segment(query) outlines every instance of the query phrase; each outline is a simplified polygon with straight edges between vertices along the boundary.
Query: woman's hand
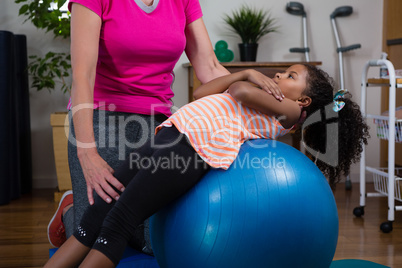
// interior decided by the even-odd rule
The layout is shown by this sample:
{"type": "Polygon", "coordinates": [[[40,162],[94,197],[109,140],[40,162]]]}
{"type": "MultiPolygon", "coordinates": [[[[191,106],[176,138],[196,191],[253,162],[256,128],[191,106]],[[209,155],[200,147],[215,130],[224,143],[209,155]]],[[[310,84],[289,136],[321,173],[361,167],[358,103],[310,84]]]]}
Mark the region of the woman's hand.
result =
{"type": "Polygon", "coordinates": [[[249,69],[251,70],[247,70],[247,80],[250,82],[255,84],[263,90],[272,95],[278,100],[281,101],[284,99],[284,95],[282,94],[281,90],[278,85],[274,82],[274,80],[259,72],[255,70],[249,69]]]}
{"type": "Polygon", "coordinates": [[[110,186],[113,186],[121,191],[124,191],[124,185],[122,184],[112,175],[114,171],[100,156],[95,148],[91,148],[89,149],[83,149],[79,154],[79,159],[87,185],[87,194],[90,205],[94,205],[93,189],[102,199],[108,203],[112,203],[112,199],[118,200],[120,195],[110,186]]]}

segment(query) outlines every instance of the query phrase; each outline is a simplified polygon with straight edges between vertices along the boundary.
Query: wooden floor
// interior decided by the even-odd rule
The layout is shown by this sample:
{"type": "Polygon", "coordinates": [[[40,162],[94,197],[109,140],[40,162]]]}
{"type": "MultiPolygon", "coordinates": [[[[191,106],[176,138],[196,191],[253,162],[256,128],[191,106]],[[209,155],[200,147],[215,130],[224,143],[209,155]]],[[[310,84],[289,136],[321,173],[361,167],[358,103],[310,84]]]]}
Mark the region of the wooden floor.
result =
{"type": "MultiPolygon", "coordinates": [[[[364,218],[355,218],[352,213],[353,208],[357,206],[359,201],[359,184],[354,184],[351,191],[345,191],[344,185],[339,184],[335,192],[335,196],[338,206],[340,227],[338,245],[334,259],[361,259],[376,262],[394,268],[402,267],[402,212],[396,212],[396,219],[393,225],[394,229],[390,234],[384,234],[379,229],[379,225],[387,219],[387,198],[368,198],[364,218]]],[[[48,222],[58,205],[53,200],[53,190],[34,190],[32,194],[26,195],[17,200],[13,200],[9,205],[0,206],[0,267],[42,267],[48,257],[49,244],[47,238],[46,230],[48,222]]]]}
{"type": "MultiPolygon", "coordinates": [[[[386,197],[371,197],[366,199],[365,215],[361,218],[356,218],[353,214],[353,209],[359,205],[359,200],[360,196],[359,189],[359,184],[354,184],[351,191],[345,191],[344,185],[338,185],[335,191],[335,198],[338,206],[339,222],[339,235],[337,248],[334,259],[336,260],[343,259],[360,259],[374,262],[394,268],[402,267],[402,211],[395,212],[395,220],[393,224],[393,232],[386,234],[379,230],[380,224],[387,221],[388,213],[388,202],[386,197]]],[[[367,184],[367,192],[373,192],[373,186],[367,184]]],[[[398,201],[396,204],[401,205],[398,201]]]]}
{"type": "Polygon", "coordinates": [[[48,258],[48,254],[50,246],[47,237],[47,226],[54,212],[57,208],[58,204],[53,201],[53,194],[54,190],[35,190],[30,194],[24,195],[22,198],[12,201],[7,205],[0,206],[0,267],[42,267],[48,258]]]}

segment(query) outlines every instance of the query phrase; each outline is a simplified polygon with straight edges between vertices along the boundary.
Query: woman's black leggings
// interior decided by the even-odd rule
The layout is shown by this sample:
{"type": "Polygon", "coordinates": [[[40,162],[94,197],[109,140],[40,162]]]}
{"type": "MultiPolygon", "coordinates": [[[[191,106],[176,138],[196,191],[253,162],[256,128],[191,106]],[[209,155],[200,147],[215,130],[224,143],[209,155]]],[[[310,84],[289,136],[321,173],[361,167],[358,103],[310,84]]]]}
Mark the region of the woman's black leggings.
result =
{"type": "Polygon", "coordinates": [[[118,201],[108,204],[96,195],[95,203],[87,209],[77,229],[74,233],[75,238],[87,247],[91,247],[101,252],[117,265],[129,240],[135,233],[137,226],[160,209],[186,192],[198,182],[209,168],[196,152],[188,141],[185,135],[181,134],[175,127],[164,127],[157,134],[155,138],[134,151],[122,166],[115,171],[114,176],[121,181],[125,188],[118,201]]]}

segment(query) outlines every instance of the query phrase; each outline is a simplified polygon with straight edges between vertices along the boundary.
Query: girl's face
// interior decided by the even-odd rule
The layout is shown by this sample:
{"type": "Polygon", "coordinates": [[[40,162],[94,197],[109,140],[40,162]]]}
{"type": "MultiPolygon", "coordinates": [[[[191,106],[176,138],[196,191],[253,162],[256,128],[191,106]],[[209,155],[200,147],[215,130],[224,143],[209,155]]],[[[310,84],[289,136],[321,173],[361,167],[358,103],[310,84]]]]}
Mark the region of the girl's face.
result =
{"type": "Polygon", "coordinates": [[[304,95],[302,94],[307,86],[307,78],[308,72],[305,66],[301,65],[293,65],[284,72],[282,73],[277,73],[273,79],[273,80],[280,88],[284,96],[289,99],[296,101],[300,99],[304,95]]]}

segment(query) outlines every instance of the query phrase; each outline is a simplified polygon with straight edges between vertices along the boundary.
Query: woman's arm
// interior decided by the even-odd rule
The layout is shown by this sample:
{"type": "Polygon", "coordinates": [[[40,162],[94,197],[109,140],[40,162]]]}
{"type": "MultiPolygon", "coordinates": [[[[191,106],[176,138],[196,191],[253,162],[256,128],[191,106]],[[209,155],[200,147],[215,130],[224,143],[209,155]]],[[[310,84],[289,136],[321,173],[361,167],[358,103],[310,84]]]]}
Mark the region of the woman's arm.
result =
{"type": "Polygon", "coordinates": [[[185,30],[186,38],[186,46],[185,51],[187,56],[191,63],[198,78],[202,84],[206,83],[215,78],[219,77],[223,75],[229,74],[229,71],[220,64],[214,52],[209,36],[202,18],[200,18],[188,24],[185,30]]]}
{"type": "Polygon", "coordinates": [[[240,81],[234,83],[229,86],[229,93],[239,102],[243,105],[261,112],[268,115],[277,116],[279,120],[284,128],[289,128],[296,124],[300,118],[301,110],[298,104],[294,101],[290,99],[285,98],[280,102],[273,96],[269,94],[265,91],[258,88],[247,82],[240,81]]]}
{"type": "Polygon", "coordinates": [[[108,202],[111,202],[110,197],[116,198],[119,196],[108,183],[121,190],[124,186],[112,175],[113,170],[99,155],[96,148],[93,127],[93,94],[94,88],[99,39],[101,24],[101,20],[99,16],[87,8],[79,4],[73,3],[71,13],[71,57],[73,78],[71,95],[73,119],[77,144],[77,154],[86,180],[88,197],[90,204],[93,204],[93,190],[95,190],[101,198],[108,202]]]}

